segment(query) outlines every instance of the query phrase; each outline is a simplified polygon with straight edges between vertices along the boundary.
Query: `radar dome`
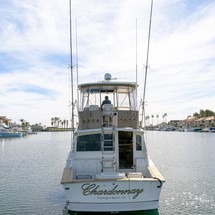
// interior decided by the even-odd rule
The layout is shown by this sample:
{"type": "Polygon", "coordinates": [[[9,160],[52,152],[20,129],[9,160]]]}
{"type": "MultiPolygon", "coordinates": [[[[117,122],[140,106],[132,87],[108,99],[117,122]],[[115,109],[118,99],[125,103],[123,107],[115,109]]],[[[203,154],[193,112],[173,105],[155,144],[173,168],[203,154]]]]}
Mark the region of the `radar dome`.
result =
{"type": "Polygon", "coordinates": [[[112,79],[112,77],[110,73],[106,73],[104,76],[104,79],[108,81],[112,79]]]}

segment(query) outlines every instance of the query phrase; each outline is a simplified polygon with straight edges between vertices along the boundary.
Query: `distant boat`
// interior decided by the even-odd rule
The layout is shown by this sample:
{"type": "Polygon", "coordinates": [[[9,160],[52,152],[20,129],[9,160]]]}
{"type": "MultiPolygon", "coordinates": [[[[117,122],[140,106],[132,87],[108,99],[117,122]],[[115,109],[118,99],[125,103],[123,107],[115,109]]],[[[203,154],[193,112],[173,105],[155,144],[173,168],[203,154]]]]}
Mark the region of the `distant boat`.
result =
{"type": "Polygon", "coordinates": [[[22,129],[23,136],[35,134],[37,134],[37,132],[33,131],[32,130],[29,126],[28,128],[26,128],[22,129]]]}
{"type": "Polygon", "coordinates": [[[215,127],[209,127],[202,129],[202,131],[207,132],[215,132],[215,127]]]}
{"type": "Polygon", "coordinates": [[[208,133],[209,132],[215,132],[215,127],[209,127],[208,133]]]}
{"type": "Polygon", "coordinates": [[[202,131],[202,128],[196,127],[192,127],[188,128],[183,129],[188,132],[198,132],[202,131]]]}
{"type": "Polygon", "coordinates": [[[174,131],[177,129],[173,126],[163,125],[165,126],[160,126],[154,130],[158,131],[174,131]]]}
{"type": "Polygon", "coordinates": [[[22,133],[20,132],[10,131],[9,129],[1,128],[0,129],[0,138],[11,138],[22,137],[22,133]]]}

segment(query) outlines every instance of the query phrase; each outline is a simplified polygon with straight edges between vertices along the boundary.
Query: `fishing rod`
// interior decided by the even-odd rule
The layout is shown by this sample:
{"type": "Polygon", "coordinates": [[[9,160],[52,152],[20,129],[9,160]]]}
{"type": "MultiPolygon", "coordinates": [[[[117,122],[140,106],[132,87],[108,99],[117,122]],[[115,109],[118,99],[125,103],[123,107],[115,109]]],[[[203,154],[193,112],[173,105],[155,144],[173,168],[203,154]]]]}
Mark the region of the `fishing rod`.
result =
{"type": "Polygon", "coordinates": [[[137,51],[138,44],[137,37],[137,26],[138,28],[137,23],[137,17],[136,19],[136,82],[137,84],[138,76],[138,68],[137,63],[138,65],[137,58],[138,58],[137,51]]]}
{"type": "Polygon", "coordinates": [[[148,37],[147,52],[146,61],[145,72],[144,87],[143,93],[142,104],[142,127],[143,125],[143,115],[144,117],[144,125],[145,123],[145,98],[147,78],[148,69],[149,65],[148,66],[149,54],[150,43],[151,31],[152,16],[153,4],[153,0],[151,0],[151,4],[150,15],[149,24],[148,37]]]}
{"type": "Polygon", "coordinates": [[[79,109],[79,91],[78,87],[79,81],[79,66],[78,51],[78,37],[77,22],[77,18],[75,18],[75,22],[76,36],[76,64],[77,78],[76,80],[77,84],[77,109],[79,109]]]}
{"type": "Polygon", "coordinates": [[[74,85],[73,74],[73,59],[72,55],[73,51],[72,52],[73,47],[72,40],[72,5],[71,0],[69,0],[69,8],[70,24],[70,62],[71,66],[70,64],[71,80],[71,96],[72,102],[71,100],[72,112],[71,126],[72,134],[72,138],[74,134],[74,94],[73,90],[74,86],[72,85],[74,85]]]}

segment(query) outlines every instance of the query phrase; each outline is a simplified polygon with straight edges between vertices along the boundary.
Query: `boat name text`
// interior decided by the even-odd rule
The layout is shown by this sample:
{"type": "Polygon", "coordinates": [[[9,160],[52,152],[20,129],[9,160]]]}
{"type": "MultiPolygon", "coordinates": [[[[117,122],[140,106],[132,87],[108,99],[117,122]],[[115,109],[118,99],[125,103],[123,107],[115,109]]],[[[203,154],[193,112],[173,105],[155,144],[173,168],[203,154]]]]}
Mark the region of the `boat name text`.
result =
{"type": "Polygon", "coordinates": [[[87,183],[86,183],[81,186],[81,187],[83,191],[83,195],[85,196],[94,195],[98,196],[105,195],[109,196],[110,195],[124,195],[128,194],[133,195],[133,199],[137,198],[144,190],[145,189],[118,189],[118,185],[115,185],[112,189],[106,190],[108,189],[101,189],[99,185],[92,183],[93,184],[87,183]]]}

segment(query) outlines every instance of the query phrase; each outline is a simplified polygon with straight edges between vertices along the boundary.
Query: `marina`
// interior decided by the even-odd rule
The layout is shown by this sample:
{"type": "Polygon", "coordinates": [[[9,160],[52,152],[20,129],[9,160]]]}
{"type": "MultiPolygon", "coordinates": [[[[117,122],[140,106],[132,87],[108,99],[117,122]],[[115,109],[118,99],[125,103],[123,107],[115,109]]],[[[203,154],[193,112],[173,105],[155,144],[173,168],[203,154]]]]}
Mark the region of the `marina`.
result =
{"type": "Polygon", "coordinates": [[[2,51],[3,61],[1,77],[3,85],[0,124],[0,215],[26,215],[30,214],[41,215],[51,214],[64,215],[108,215],[112,214],[127,215],[180,215],[215,214],[215,160],[214,156],[215,112],[206,108],[213,109],[213,89],[211,55],[208,62],[202,57],[211,52],[211,37],[208,30],[214,13],[212,4],[199,4],[195,8],[193,3],[179,4],[160,3],[156,4],[153,34],[152,61],[149,61],[153,0],[149,2],[116,1],[107,3],[98,1],[86,2],[69,0],[69,22],[65,23],[68,17],[68,6],[57,1],[50,4],[42,1],[35,4],[25,2],[18,7],[15,2],[4,3],[2,11],[4,15],[2,25],[3,44],[2,51]],[[69,77],[69,104],[64,105],[65,93],[69,77]],[[196,111],[197,104],[202,104],[203,109],[188,116],[189,111],[196,111]],[[65,70],[70,51],[70,59],[67,76],[65,70]],[[51,126],[46,126],[43,122],[47,123],[47,117],[51,118],[51,126]],[[69,121],[65,109],[65,105],[70,111],[69,121]],[[176,118],[168,122],[167,117],[172,118],[176,113],[176,118]],[[207,68],[202,79],[202,68],[207,68]],[[181,118],[180,114],[186,114],[185,119],[181,118]],[[146,52],[138,50],[141,46],[146,52]],[[152,69],[147,81],[148,71],[152,69]],[[19,118],[18,112],[25,116],[19,118]],[[64,44],[70,40],[69,46],[64,44]],[[36,124],[30,125],[30,120],[36,124]],[[204,89],[200,89],[199,82],[204,89]]]}
{"type": "MultiPolygon", "coordinates": [[[[63,169],[65,164],[65,158],[70,148],[71,132],[41,132],[36,135],[32,135],[21,138],[0,139],[0,208],[1,214],[6,215],[20,214],[25,215],[33,214],[38,215],[44,215],[48,214],[63,215],[67,214],[65,207],[66,206],[64,192],[60,183],[63,169]]],[[[181,132],[147,131],[146,135],[148,151],[152,159],[165,178],[166,182],[161,193],[160,200],[160,206],[158,210],[146,211],[141,212],[142,215],[153,215],[180,214],[184,215],[191,214],[201,214],[208,215],[215,214],[214,182],[215,174],[215,170],[214,165],[215,161],[214,154],[215,149],[214,138],[214,133],[194,132],[181,132]]],[[[90,213],[81,213],[85,215],[90,213]]]]}

